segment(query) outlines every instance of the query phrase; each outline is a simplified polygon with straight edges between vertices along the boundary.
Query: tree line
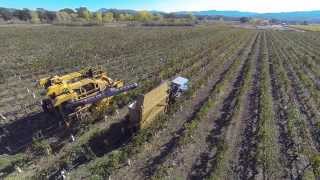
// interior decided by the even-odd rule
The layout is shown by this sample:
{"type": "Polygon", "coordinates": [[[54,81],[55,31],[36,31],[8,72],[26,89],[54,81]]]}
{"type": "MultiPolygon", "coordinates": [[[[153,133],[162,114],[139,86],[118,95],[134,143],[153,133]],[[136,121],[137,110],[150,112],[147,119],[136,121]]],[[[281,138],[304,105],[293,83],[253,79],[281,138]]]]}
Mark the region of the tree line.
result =
{"type": "Polygon", "coordinates": [[[20,9],[0,8],[0,21],[15,23],[16,22],[25,22],[37,24],[42,23],[61,23],[84,22],[88,22],[100,24],[105,23],[120,21],[135,21],[144,22],[157,21],[161,21],[165,19],[179,19],[187,22],[195,21],[196,17],[190,14],[182,15],[170,14],[158,12],[140,11],[127,10],[105,9],[101,9],[94,12],[85,7],[81,7],[74,9],[67,8],[56,11],[52,11],[46,10],[42,8],[37,8],[36,10],[20,9]]]}

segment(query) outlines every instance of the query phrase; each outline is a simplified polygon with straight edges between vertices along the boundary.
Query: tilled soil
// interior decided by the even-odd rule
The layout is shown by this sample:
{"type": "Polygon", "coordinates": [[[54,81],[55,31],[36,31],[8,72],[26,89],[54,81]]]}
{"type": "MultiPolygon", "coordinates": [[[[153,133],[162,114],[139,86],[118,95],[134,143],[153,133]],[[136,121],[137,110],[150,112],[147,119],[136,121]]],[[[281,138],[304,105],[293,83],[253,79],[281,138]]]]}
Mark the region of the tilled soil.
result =
{"type": "Polygon", "coordinates": [[[263,41],[259,40],[259,46],[253,58],[255,62],[255,71],[253,77],[252,88],[249,93],[248,96],[249,101],[247,109],[247,113],[243,116],[246,126],[243,132],[242,136],[242,140],[239,151],[239,157],[237,166],[235,170],[238,178],[243,179],[254,179],[258,173],[256,155],[257,157],[257,148],[259,141],[259,137],[257,136],[259,129],[259,123],[260,101],[260,86],[261,62],[262,58],[261,51],[263,41]]]}
{"type": "MultiPolygon", "coordinates": [[[[285,174],[283,178],[287,178],[296,179],[298,170],[296,164],[298,160],[298,155],[295,142],[288,131],[288,114],[287,107],[288,99],[282,91],[281,84],[279,83],[275,73],[275,68],[271,61],[271,57],[270,59],[269,57],[270,71],[272,90],[272,94],[275,107],[277,125],[278,125],[279,136],[278,139],[282,155],[281,157],[282,161],[281,161],[286,170],[285,174]]],[[[269,55],[271,55],[271,52],[269,52],[269,55]]]]}
{"type": "MultiPolygon", "coordinates": [[[[231,86],[230,91],[226,97],[223,101],[220,107],[218,112],[212,112],[219,114],[215,118],[213,128],[209,132],[206,137],[206,141],[207,146],[205,150],[201,152],[195,161],[194,161],[188,178],[193,179],[201,179],[208,178],[210,174],[215,169],[218,158],[218,154],[222,149],[226,140],[225,138],[228,128],[231,124],[232,119],[236,110],[236,106],[238,105],[240,96],[239,97],[240,92],[243,87],[243,83],[245,78],[245,74],[248,73],[248,67],[250,63],[250,57],[247,57],[242,66],[237,76],[234,80],[231,86]]],[[[256,39],[252,47],[255,47],[258,43],[256,39]]],[[[232,131],[236,134],[237,128],[232,131]]]]}
{"type": "Polygon", "coordinates": [[[293,89],[294,97],[297,101],[301,113],[305,116],[307,121],[308,121],[309,127],[310,132],[313,140],[314,145],[317,149],[319,152],[320,148],[320,136],[318,135],[318,131],[315,124],[316,120],[315,112],[312,111],[313,108],[311,108],[307,97],[309,93],[307,88],[304,88],[298,78],[291,64],[288,63],[288,59],[284,61],[284,66],[287,72],[288,77],[292,84],[293,89]]]}
{"type": "MultiPolygon", "coordinates": [[[[290,118],[289,106],[295,105],[297,109],[303,110],[301,108],[301,97],[302,96],[298,97],[297,91],[299,87],[297,83],[298,79],[291,67],[286,60],[287,58],[282,51],[277,52],[282,61],[277,62],[284,66],[284,72],[288,77],[290,81],[291,86],[286,95],[282,90],[286,90],[285,84],[280,84],[276,85],[279,80],[279,70],[275,68],[269,69],[277,73],[272,72],[270,73],[272,77],[273,81],[272,81],[275,86],[273,94],[276,102],[278,102],[278,112],[277,116],[279,127],[280,136],[279,137],[279,143],[281,148],[282,158],[282,162],[286,168],[286,172],[283,178],[290,179],[303,179],[305,172],[311,166],[308,166],[309,161],[306,156],[310,155],[310,151],[317,151],[314,142],[314,138],[312,138],[309,128],[305,128],[305,124],[308,124],[307,121],[308,116],[302,110],[299,120],[302,124],[297,127],[292,126],[292,122],[288,122],[294,120],[290,118]],[[273,76],[278,73],[278,78],[273,76]],[[293,128],[295,131],[291,132],[293,128]],[[304,151],[309,153],[305,154],[304,151]]],[[[274,44],[271,45],[275,48],[274,44]]],[[[286,84],[287,86],[290,84],[286,84]]]]}

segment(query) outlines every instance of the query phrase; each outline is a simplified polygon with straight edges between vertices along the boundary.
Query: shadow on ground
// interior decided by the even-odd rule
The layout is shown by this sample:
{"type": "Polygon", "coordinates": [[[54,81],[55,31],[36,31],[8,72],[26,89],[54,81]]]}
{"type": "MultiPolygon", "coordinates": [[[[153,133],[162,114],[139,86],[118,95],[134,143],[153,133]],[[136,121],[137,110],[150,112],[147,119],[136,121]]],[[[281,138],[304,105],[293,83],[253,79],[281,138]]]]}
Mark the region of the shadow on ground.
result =
{"type": "Polygon", "coordinates": [[[124,119],[120,121],[120,122],[112,124],[109,128],[89,141],[89,144],[90,148],[95,155],[99,157],[103,156],[108,153],[126,144],[131,140],[132,134],[130,130],[128,128],[128,123],[127,119],[124,119]]]}
{"type": "Polygon", "coordinates": [[[61,127],[62,122],[54,116],[43,112],[34,113],[10,123],[0,127],[0,154],[8,154],[13,155],[20,152],[24,150],[36,139],[48,139],[54,137],[61,137],[66,134],[65,129],[63,125],[61,127]]]}

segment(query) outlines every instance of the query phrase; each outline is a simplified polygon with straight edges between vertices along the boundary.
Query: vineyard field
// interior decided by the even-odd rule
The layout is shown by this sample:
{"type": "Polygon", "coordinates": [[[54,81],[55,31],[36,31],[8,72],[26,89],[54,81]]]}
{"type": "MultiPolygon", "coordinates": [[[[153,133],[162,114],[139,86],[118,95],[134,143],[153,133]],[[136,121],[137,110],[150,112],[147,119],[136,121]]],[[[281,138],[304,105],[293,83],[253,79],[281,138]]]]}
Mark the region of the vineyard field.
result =
{"type": "Polygon", "coordinates": [[[320,32],[287,31],[247,29],[220,24],[216,25],[200,25],[192,27],[83,27],[43,26],[0,27],[0,179],[59,179],[62,170],[67,172],[68,179],[239,179],[320,179],[320,32]],[[127,83],[137,82],[140,87],[123,96],[116,97],[112,112],[103,112],[80,124],[72,133],[76,140],[71,143],[67,130],[48,114],[42,112],[40,103],[44,96],[37,82],[40,78],[77,71],[87,67],[100,68],[107,71],[109,76],[115,79],[122,79],[127,83]],[[182,75],[190,80],[190,89],[176,101],[165,114],[161,114],[149,128],[140,130],[132,136],[122,132],[122,123],[128,112],[127,105],[135,99],[137,95],[146,93],[164,81],[182,75]]]}

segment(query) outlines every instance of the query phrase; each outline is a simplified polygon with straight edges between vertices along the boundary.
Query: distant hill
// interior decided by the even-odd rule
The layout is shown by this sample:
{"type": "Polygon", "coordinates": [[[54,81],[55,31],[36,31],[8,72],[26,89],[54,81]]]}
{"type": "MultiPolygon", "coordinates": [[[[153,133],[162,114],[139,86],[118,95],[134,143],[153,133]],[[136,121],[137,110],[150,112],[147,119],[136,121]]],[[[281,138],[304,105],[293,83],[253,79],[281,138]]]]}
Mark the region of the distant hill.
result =
{"type": "Polygon", "coordinates": [[[207,11],[203,11],[185,12],[176,12],[176,14],[186,14],[190,13],[194,15],[201,16],[215,16],[236,17],[236,18],[243,17],[253,17],[269,19],[276,19],[284,21],[297,21],[320,22],[320,11],[310,11],[294,12],[290,12],[270,13],[257,13],[251,12],[231,11],[224,11],[211,10],[207,11]]]}
{"type": "MultiPolygon", "coordinates": [[[[209,10],[207,11],[184,11],[171,13],[171,14],[180,15],[192,14],[198,16],[210,16],[214,17],[219,16],[223,16],[229,18],[251,17],[252,18],[274,19],[281,20],[281,21],[300,22],[307,21],[309,22],[320,23],[320,10],[318,11],[311,11],[291,12],[269,13],[257,13],[253,12],[231,11],[223,11],[213,10],[209,10]]],[[[116,9],[107,9],[103,8],[97,11],[103,12],[124,13],[135,14],[138,12],[134,10],[116,9]]],[[[152,13],[156,14],[169,15],[165,13],[160,11],[149,11],[152,13]]]]}
{"type": "Polygon", "coordinates": [[[259,14],[257,13],[249,12],[233,11],[224,11],[211,10],[207,11],[201,11],[189,12],[185,11],[181,12],[175,12],[178,14],[190,14],[190,13],[194,15],[203,16],[218,16],[235,17],[251,17],[259,14]]]}
{"type": "Polygon", "coordinates": [[[102,8],[98,10],[98,12],[105,13],[109,12],[123,14],[127,13],[130,14],[136,14],[137,12],[138,11],[127,9],[112,9],[102,8]]]}
{"type": "Polygon", "coordinates": [[[295,12],[277,13],[269,13],[259,14],[256,16],[270,19],[273,18],[281,20],[290,21],[301,21],[316,22],[320,22],[320,11],[307,11],[303,12],[295,12]]]}

